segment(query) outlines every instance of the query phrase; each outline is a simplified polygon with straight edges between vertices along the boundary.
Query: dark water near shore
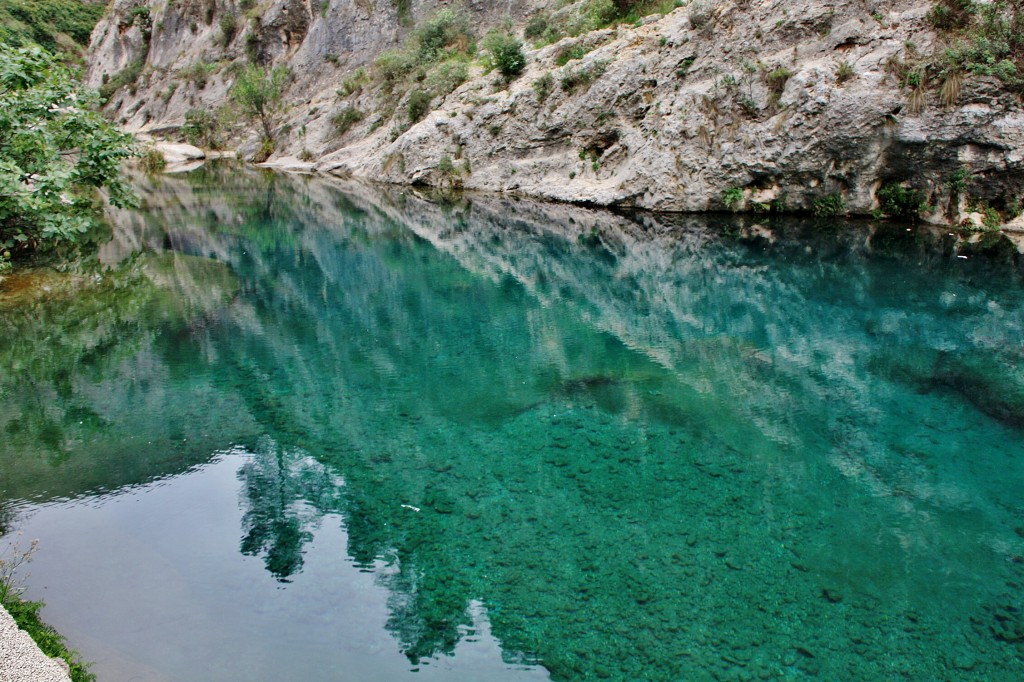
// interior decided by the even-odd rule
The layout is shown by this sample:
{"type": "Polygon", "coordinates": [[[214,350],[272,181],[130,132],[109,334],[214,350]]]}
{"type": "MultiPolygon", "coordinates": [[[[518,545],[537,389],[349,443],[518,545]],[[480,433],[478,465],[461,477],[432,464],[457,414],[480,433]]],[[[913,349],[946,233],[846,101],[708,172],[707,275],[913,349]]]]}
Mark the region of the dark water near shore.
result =
{"type": "Polygon", "coordinates": [[[101,679],[626,679],[1024,680],[1024,292],[1019,271],[999,246],[958,259],[947,236],[856,223],[833,230],[797,222],[773,224],[720,218],[628,216],[486,196],[439,203],[417,193],[301,178],[216,170],[143,182],[144,213],[114,213],[114,237],[99,253],[105,270],[9,279],[0,303],[0,531],[41,538],[27,595],[47,600],[44,614],[90,660],[101,679]]]}

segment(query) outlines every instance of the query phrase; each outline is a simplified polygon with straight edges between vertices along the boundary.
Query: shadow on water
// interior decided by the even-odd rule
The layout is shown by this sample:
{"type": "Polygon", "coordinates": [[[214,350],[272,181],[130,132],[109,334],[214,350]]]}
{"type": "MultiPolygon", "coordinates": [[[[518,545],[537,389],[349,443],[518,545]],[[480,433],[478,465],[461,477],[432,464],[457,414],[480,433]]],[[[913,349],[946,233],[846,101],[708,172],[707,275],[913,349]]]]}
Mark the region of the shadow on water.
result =
{"type": "Polygon", "coordinates": [[[183,177],[139,178],[146,212],[113,212],[114,236],[100,251],[105,274],[3,305],[2,390],[0,468],[4,501],[80,496],[180,472],[235,443],[254,453],[241,470],[241,553],[258,558],[281,584],[298,579],[315,530],[326,516],[344,519],[350,557],[390,590],[388,627],[411,663],[453,652],[471,622],[470,604],[483,603],[508,663],[539,662],[556,678],[681,679],[698,674],[877,679],[903,674],[918,678],[1013,679],[1024,673],[1018,612],[1024,538],[1012,530],[1024,511],[1022,446],[1024,296],[1014,253],[958,260],[946,236],[862,223],[827,231],[798,221],[627,215],[485,195],[443,202],[415,191],[212,168],[183,177]]]}

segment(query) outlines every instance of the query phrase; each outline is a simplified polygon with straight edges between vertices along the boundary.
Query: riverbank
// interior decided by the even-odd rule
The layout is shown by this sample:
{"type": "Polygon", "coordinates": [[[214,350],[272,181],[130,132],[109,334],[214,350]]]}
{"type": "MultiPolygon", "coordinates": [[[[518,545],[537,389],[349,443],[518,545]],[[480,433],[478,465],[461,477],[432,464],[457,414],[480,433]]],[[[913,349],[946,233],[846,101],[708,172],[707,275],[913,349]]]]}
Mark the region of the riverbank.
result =
{"type": "MultiPolygon", "coordinates": [[[[163,157],[166,164],[162,172],[171,175],[197,170],[208,162],[229,163],[236,161],[241,165],[260,170],[321,178],[349,188],[352,184],[385,188],[400,188],[421,197],[441,197],[468,196],[497,198],[504,197],[512,201],[527,199],[556,205],[592,208],[577,201],[533,197],[507,192],[496,192],[462,187],[441,189],[428,186],[404,184],[356,174],[336,174],[294,157],[283,157],[257,164],[240,161],[236,150],[205,150],[192,146],[146,136],[142,139],[163,157]]],[[[950,255],[965,258],[981,255],[1002,256],[1024,254],[1024,213],[997,228],[980,227],[972,222],[965,225],[949,226],[922,221],[895,220],[883,217],[871,220],[875,223],[887,225],[886,232],[908,232],[912,236],[935,242],[945,241],[944,236],[952,238],[950,255]]],[[[770,224],[777,223],[783,214],[769,214],[744,211],[649,211],[640,208],[639,212],[655,219],[658,215],[670,222],[702,216],[715,220],[730,216],[751,231],[757,233],[771,233],[770,224]]],[[[783,220],[814,219],[818,225],[825,226],[843,220],[869,220],[865,217],[819,216],[807,212],[787,211],[783,220]]]]}
{"type": "Polygon", "coordinates": [[[49,657],[39,647],[29,634],[19,628],[14,619],[2,605],[0,605],[0,680],[7,682],[65,682],[71,680],[67,664],[63,660],[49,657]]]}

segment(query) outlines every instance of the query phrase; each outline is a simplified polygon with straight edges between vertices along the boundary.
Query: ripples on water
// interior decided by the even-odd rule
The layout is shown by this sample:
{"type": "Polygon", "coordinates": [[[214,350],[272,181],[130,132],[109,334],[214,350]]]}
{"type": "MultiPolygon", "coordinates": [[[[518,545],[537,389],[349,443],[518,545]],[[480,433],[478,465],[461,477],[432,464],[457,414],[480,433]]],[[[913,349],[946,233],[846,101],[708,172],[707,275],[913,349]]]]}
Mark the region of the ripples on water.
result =
{"type": "Polygon", "coordinates": [[[42,538],[28,594],[48,600],[46,615],[110,679],[304,679],[426,677],[457,679],[520,677],[643,679],[1019,679],[1023,676],[1024,427],[1024,291],[1011,257],[996,247],[960,260],[943,237],[856,224],[834,231],[812,225],[685,217],[633,217],[499,197],[433,202],[413,191],[373,189],[312,179],[213,170],[144,182],[145,214],[116,213],[114,238],[99,254],[109,269],[102,279],[39,274],[46,282],[7,296],[0,310],[0,526],[42,538]]]}

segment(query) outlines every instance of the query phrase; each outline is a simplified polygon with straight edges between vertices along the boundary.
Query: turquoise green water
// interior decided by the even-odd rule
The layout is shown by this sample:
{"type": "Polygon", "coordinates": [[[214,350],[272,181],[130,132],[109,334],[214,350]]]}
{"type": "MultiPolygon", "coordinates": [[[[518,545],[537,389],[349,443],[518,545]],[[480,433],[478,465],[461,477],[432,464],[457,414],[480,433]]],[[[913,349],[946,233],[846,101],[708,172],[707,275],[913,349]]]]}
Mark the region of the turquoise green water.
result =
{"type": "Polygon", "coordinates": [[[627,216],[488,196],[438,203],[409,190],[383,190],[311,179],[214,171],[144,182],[145,214],[114,213],[114,238],[100,252],[105,274],[42,275],[8,284],[0,309],[0,525],[41,539],[28,590],[48,603],[45,614],[109,679],[499,679],[911,679],[1016,680],[1024,677],[1024,288],[1017,268],[999,247],[957,258],[945,237],[853,224],[836,232],[798,223],[774,225],[690,217],[627,216]]]}

